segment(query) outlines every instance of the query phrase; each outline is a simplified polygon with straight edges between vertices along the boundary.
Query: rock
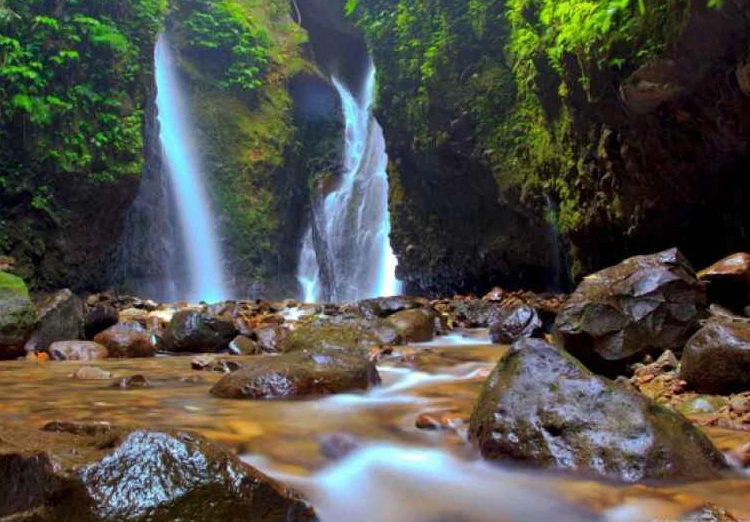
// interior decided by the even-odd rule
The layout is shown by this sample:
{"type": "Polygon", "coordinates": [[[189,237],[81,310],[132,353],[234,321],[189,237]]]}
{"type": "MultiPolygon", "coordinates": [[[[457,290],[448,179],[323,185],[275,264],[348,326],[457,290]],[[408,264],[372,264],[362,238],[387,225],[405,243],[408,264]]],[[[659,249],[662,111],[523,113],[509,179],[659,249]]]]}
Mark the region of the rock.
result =
{"type": "Polygon", "coordinates": [[[435,334],[435,322],[436,314],[431,310],[424,308],[399,311],[389,316],[386,321],[396,329],[404,342],[426,342],[432,340],[435,334]]]}
{"type": "Polygon", "coordinates": [[[236,355],[257,355],[262,353],[262,349],[257,342],[244,335],[237,335],[229,345],[229,352],[236,355]]]}
{"type": "Polygon", "coordinates": [[[149,311],[141,308],[127,308],[119,311],[119,322],[136,322],[140,324],[144,327],[146,327],[148,322],[149,311]]]}
{"type": "Polygon", "coordinates": [[[698,277],[707,284],[707,294],[710,302],[723,305],[740,312],[750,301],[750,254],[744,252],[730,255],[698,273],[698,277]]]}
{"type": "Polygon", "coordinates": [[[677,408],[678,411],[684,415],[708,414],[716,412],[727,405],[727,400],[719,396],[715,396],[701,395],[681,403],[677,408]]]}
{"type": "Polygon", "coordinates": [[[191,361],[191,366],[193,370],[212,371],[220,373],[230,373],[239,369],[242,368],[242,364],[235,361],[225,359],[221,359],[213,355],[205,354],[194,357],[191,361]]]}
{"type": "Polygon", "coordinates": [[[690,522],[739,522],[736,518],[724,508],[708,503],[700,507],[687,513],[683,514],[679,517],[679,521],[690,522]]]}
{"type": "Polygon", "coordinates": [[[505,354],[489,377],[472,413],[469,430],[470,439],[477,445],[485,458],[492,460],[513,460],[540,467],[575,470],[630,482],[654,479],[681,480],[698,480],[715,478],[726,465],[723,457],[703,433],[678,413],[660,406],[640,394],[591,373],[570,355],[540,340],[522,338],[505,354]]]}
{"type": "Polygon", "coordinates": [[[107,304],[97,304],[86,313],[84,324],[84,331],[86,339],[92,339],[95,335],[118,323],[119,319],[119,313],[117,309],[107,304]]]}
{"type": "Polygon", "coordinates": [[[84,380],[106,380],[112,377],[111,373],[102,369],[98,367],[90,366],[85,366],[78,369],[71,377],[75,379],[84,380]]]}
{"type": "Polygon", "coordinates": [[[6,428],[0,428],[0,471],[4,479],[0,485],[0,516],[38,509],[35,519],[39,522],[88,522],[107,521],[130,522],[164,521],[201,522],[211,520],[226,522],[300,522],[314,520],[313,511],[291,491],[240,460],[229,451],[198,436],[184,432],[136,431],[100,436],[74,436],[69,434],[45,432],[15,433],[6,428]]]}
{"type": "Polygon", "coordinates": [[[93,361],[107,358],[108,354],[107,348],[98,343],[90,341],[58,341],[49,346],[48,353],[53,360],[68,361],[93,361]]]}
{"type": "Polygon", "coordinates": [[[429,430],[444,430],[455,429],[463,425],[466,419],[456,413],[446,412],[439,412],[437,413],[424,413],[419,415],[415,421],[415,425],[418,429],[429,430]]]}
{"type": "Polygon", "coordinates": [[[47,296],[37,306],[37,327],[26,343],[25,348],[26,352],[40,352],[47,351],[50,345],[58,341],[82,339],[84,318],[83,313],[83,303],[79,297],[74,294],[67,288],[47,296]]]}
{"type": "Polygon", "coordinates": [[[519,339],[523,337],[540,337],[544,334],[542,322],[534,309],[530,306],[526,304],[515,304],[515,305],[503,307],[500,315],[493,319],[490,325],[490,337],[492,342],[498,344],[511,344],[519,339]]]}
{"type": "Polygon", "coordinates": [[[42,431],[46,431],[62,433],[68,433],[76,435],[82,435],[93,436],[108,433],[112,430],[112,426],[110,422],[102,421],[83,422],[77,421],[53,421],[46,424],[42,427],[42,431]]]}
{"type": "Polygon", "coordinates": [[[152,341],[150,333],[137,322],[121,322],[101,332],[94,337],[94,341],[106,347],[109,353],[110,357],[128,357],[132,358],[143,357],[151,357],[155,355],[156,351],[156,347],[152,341]]]}
{"type": "Polygon", "coordinates": [[[746,63],[738,66],[736,70],[736,75],[738,83],[743,94],[750,97],[750,64],[746,63]]]}
{"type": "Polygon", "coordinates": [[[4,272],[0,272],[0,360],[11,359],[24,355],[24,344],[36,324],[36,312],[25,284],[21,278],[4,272]]]}
{"type": "Polygon", "coordinates": [[[456,326],[467,328],[480,328],[489,327],[494,320],[502,314],[502,308],[499,303],[476,299],[469,299],[463,300],[452,301],[449,306],[449,322],[456,326]]]}
{"type": "Polygon", "coordinates": [[[620,96],[623,103],[629,110],[638,115],[645,115],[652,112],[661,105],[677,96],[682,90],[679,84],[677,68],[674,61],[665,59],[656,59],[644,65],[630,76],[620,87],[620,96]]]}
{"type": "Polygon", "coordinates": [[[686,381],[690,388],[700,393],[725,394],[741,391],[750,391],[750,324],[711,319],[687,342],[681,359],[680,378],[686,381]]]}
{"type": "Polygon", "coordinates": [[[498,302],[496,303],[502,302],[506,294],[504,290],[500,287],[495,287],[487,293],[482,297],[482,300],[492,302],[498,302]]]}
{"type": "Polygon", "coordinates": [[[327,458],[333,460],[339,460],[347,456],[362,447],[362,441],[354,435],[347,433],[336,433],[325,435],[320,442],[320,452],[327,458]]]}
{"type": "Polygon", "coordinates": [[[586,277],[560,311],[555,322],[554,335],[557,342],[591,369],[611,376],[625,371],[629,363],[649,352],[667,350],[680,351],[685,342],[698,327],[698,322],[705,314],[705,291],[689,264],[675,248],[657,254],[630,258],[617,265],[586,277]]]}
{"type": "Polygon", "coordinates": [[[365,319],[353,316],[337,316],[333,317],[318,318],[300,325],[290,334],[284,345],[284,351],[288,352],[308,349],[312,351],[331,349],[349,351],[356,351],[365,354],[369,353],[370,349],[377,346],[393,345],[402,344],[401,336],[393,325],[385,320],[379,319],[365,319]]]}
{"type": "Polygon", "coordinates": [[[212,315],[207,312],[196,310],[182,310],[175,314],[169,324],[162,340],[162,344],[166,350],[176,352],[191,352],[195,353],[212,352],[227,348],[229,344],[238,334],[231,317],[227,315],[212,315]]]}
{"type": "Polygon", "coordinates": [[[277,353],[283,350],[285,343],[291,332],[288,327],[279,325],[267,325],[254,330],[253,334],[257,340],[257,347],[260,352],[273,353],[277,353]]]}
{"type": "Polygon", "coordinates": [[[129,376],[122,378],[115,382],[112,386],[116,388],[127,390],[133,389],[148,388],[152,387],[151,381],[144,376],[140,374],[129,376]]]}
{"type": "Polygon", "coordinates": [[[344,307],[342,311],[345,313],[352,313],[361,315],[368,319],[384,318],[401,311],[428,307],[430,305],[429,300],[420,297],[402,296],[394,296],[390,297],[376,298],[362,300],[344,307]]]}
{"type": "Polygon", "coordinates": [[[224,398],[265,399],[283,399],[327,395],[358,390],[364,390],[379,383],[380,379],[374,364],[365,358],[335,350],[313,352],[301,351],[260,359],[251,366],[246,367],[225,376],[210,390],[213,395],[224,398]]]}

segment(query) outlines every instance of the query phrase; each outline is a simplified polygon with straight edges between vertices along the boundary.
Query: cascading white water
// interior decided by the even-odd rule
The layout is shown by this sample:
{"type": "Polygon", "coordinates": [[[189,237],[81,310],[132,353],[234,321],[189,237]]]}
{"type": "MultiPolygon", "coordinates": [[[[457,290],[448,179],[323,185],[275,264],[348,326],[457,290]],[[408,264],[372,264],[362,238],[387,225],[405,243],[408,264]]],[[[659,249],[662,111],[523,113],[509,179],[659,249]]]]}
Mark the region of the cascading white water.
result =
{"type": "Polygon", "coordinates": [[[303,242],[300,258],[298,280],[303,290],[303,298],[307,303],[322,300],[337,302],[353,301],[364,298],[395,295],[400,292],[400,284],[395,275],[397,261],[389,242],[390,226],[388,202],[387,157],[382,129],[372,113],[375,91],[375,68],[370,62],[363,92],[359,100],[334,76],[332,80],[340,96],[345,120],[345,135],[344,174],[338,189],[326,196],[303,242]],[[321,275],[321,264],[328,268],[324,285],[321,275]],[[312,226],[321,238],[316,249],[312,226]]]}
{"type": "Polygon", "coordinates": [[[175,61],[166,36],[162,34],[157,41],[155,51],[155,73],[157,89],[157,107],[160,130],[159,135],[165,165],[169,174],[171,188],[177,208],[177,215],[187,258],[187,272],[189,281],[175,281],[175,286],[180,297],[188,300],[213,302],[228,298],[224,279],[220,251],[215,234],[210,206],[201,175],[198,159],[195,154],[196,148],[192,140],[190,123],[180,89],[175,61]]]}

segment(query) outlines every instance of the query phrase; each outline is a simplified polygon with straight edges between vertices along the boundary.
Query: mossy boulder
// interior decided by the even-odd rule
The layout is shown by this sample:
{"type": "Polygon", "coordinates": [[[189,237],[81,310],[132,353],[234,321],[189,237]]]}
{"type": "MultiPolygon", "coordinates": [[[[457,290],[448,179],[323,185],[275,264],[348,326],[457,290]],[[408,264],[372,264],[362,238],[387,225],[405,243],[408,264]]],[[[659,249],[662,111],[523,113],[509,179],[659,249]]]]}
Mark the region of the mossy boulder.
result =
{"type": "Polygon", "coordinates": [[[320,396],[365,389],[380,383],[380,378],[373,362],[361,356],[336,350],[326,350],[312,351],[305,350],[273,357],[265,357],[246,367],[227,375],[210,390],[213,395],[224,398],[247,399],[283,399],[320,396]]]}
{"type": "Polygon", "coordinates": [[[523,339],[513,345],[488,378],[470,419],[469,435],[486,459],[509,460],[537,467],[571,470],[631,482],[654,479],[665,480],[699,480],[716,478],[726,466],[724,458],[703,433],[680,414],[658,405],[641,394],[593,374],[571,355],[541,340],[523,339]]]}
{"type": "Polygon", "coordinates": [[[433,310],[424,308],[399,311],[389,316],[386,321],[396,329],[404,342],[426,342],[432,340],[435,334],[436,314],[433,310]]]}
{"type": "Polygon", "coordinates": [[[4,272],[0,272],[0,359],[14,358],[24,353],[23,346],[37,321],[35,308],[30,298],[27,287],[21,278],[4,272]]]}
{"type": "Polygon", "coordinates": [[[305,349],[312,350],[337,350],[367,352],[371,347],[386,345],[401,344],[402,340],[400,333],[395,326],[382,319],[365,319],[354,316],[338,316],[330,317],[326,316],[316,318],[297,327],[289,336],[284,345],[284,351],[291,352],[305,349]]]}

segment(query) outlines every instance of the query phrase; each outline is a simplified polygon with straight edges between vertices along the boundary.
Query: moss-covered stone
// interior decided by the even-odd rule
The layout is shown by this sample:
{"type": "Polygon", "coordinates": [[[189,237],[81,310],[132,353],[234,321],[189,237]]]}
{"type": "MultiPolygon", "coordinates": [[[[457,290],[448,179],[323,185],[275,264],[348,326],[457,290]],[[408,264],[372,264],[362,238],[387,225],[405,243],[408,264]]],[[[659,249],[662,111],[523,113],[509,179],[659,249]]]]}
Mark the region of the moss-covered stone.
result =
{"type": "Polygon", "coordinates": [[[36,312],[24,282],[20,277],[0,271],[0,359],[12,358],[23,354],[23,345],[36,323],[36,312]]]}

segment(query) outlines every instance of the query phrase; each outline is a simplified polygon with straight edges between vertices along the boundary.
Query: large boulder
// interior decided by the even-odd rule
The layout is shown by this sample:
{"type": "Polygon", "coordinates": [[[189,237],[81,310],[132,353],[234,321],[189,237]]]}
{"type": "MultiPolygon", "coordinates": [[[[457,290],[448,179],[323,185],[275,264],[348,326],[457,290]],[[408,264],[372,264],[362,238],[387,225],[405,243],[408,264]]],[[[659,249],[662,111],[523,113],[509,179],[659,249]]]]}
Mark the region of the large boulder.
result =
{"type": "Polygon", "coordinates": [[[423,308],[404,310],[391,315],[385,320],[396,329],[404,342],[427,342],[434,338],[435,333],[436,313],[431,309],[423,308]]]}
{"type": "Polygon", "coordinates": [[[541,337],[543,334],[543,324],[535,309],[527,304],[515,302],[503,307],[500,315],[493,320],[490,325],[490,338],[493,343],[502,344],[511,344],[521,338],[528,337],[541,337]]]}
{"type": "Polygon", "coordinates": [[[519,341],[505,354],[489,377],[472,413],[469,430],[470,437],[485,458],[493,460],[512,460],[540,467],[574,470],[630,482],[652,479],[696,480],[716,478],[726,465],[723,457],[703,433],[678,413],[660,406],[639,393],[592,374],[571,355],[540,340],[524,339],[519,341]]]}
{"type": "Polygon", "coordinates": [[[200,310],[182,310],[173,315],[162,340],[162,345],[166,350],[176,352],[188,352],[192,353],[211,352],[226,348],[239,332],[236,328],[230,315],[218,315],[200,310]]]}
{"type": "Polygon", "coordinates": [[[150,357],[155,355],[156,351],[156,346],[152,340],[151,335],[140,323],[134,322],[123,322],[110,327],[94,337],[94,342],[98,343],[106,347],[110,357],[150,357]]]}
{"type": "Polygon", "coordinates": [[[24,344],[36,324],[36,312],[25,284],[21,278],[4,272],[0,272],[0,360],[15,358],[24,354],[24,344]]]}
{"type": "Polygon", "coordinates": [[[706,283],[709,301],[727,306],[737,311],[742,311],[743,307],[750,302],[750,253],[736,253],[717,262],[698,273],[698,277],[706,283]]]}
{"type": "Polygon", "coordinates": [[[83,335],[84,319],[84,305],[80,298],[67,289],[63,289],[44,298],[37,304],[37,327],[27,342],[25,348],[27,352],[46,352],[51,344],[60,341],[81,339],[83,335]]]}
{"type": "Polygon", "coordinates": [[[93,435],[28,431],[0,428],[0,516],[29,513],[25,519],[43,522],[159,522],[163,521],[200,522],[215,520],[238,522],[304,521],[314,519],[311,509],[291,491],[242,462],[230,452],[195,435],[181,432],[138,431],[120,433],[110,430],[95,430],[93,435]]]}
{"type": "Polygon", "coordinates": [[[430,302],[426,298],[407,296],[393,296],[391,297],[386,297],[366,299],[344,306],[342,310],[346,313],[353,313],[361,315],[368,319],[384,318],[401,311],[430,307],[430,302]]]}
{"type": "Polygon", "coordinates": [[[367,352],[373,347],[378,346],[402,344],[402,338],[394,325],[382,319],[365,319],[355,316],[321,316],[313,319],[299,325],[289,336],[284,343],[284,351],[290,352],[307,349],[313,351],[330,349],[363,352],[367,352]]]}
{"type": "Polygon", "coordinates": [[[700,393],[717,394],[727,394],[744,391],[750,391],[750,325],[746,322],[735,322],[719,319],[712,319],[705,324],[686,344],[682,357],[679,375],[681,379],[687,382],[690,388],[700,393]]]}
{"type": "Polygon", "coordinates": [[[336,350],[311,352],[306,350],[273,357],[265,357],[246,367],[225,376],[210,390],[213,395],[224,398],[243,399],[284,399],[327,395],[358,390],[364,390],[380,382],[379,375],[374,364],[366,358],[336,350]]]}
{"type": "Polygon", "coordinates": [[[650,351],[661,352],[668,349],[679,352],[686,341],[699,326],[699,321],[706,313],[705,289],[687,261],[678,250],[672,249],[660,253],[630,258],[619,264],[586,277],[560,311],[555,322],[554,334],[557,342],[593,370],[612,375],[624,371],[628,363],[650,351]]]}

